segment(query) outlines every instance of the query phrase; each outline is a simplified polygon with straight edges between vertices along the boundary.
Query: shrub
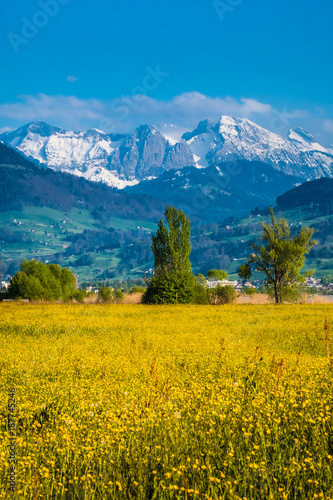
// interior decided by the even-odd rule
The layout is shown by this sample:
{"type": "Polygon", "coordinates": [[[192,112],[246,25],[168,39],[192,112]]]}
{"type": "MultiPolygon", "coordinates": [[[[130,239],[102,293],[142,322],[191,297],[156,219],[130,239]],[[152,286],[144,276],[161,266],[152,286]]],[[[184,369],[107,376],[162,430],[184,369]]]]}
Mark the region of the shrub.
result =
{"type": "Polygon", "coordinates": [[[132,287],[130,291],[130,294],[140,293],[144,293],[146,292],[146,288],[141,286],[135,285],[137,286],[132,287]]]}
{"type": "MultiPolygon", "coordinates": [[[[295,285],[285,286],[281,288],[281,303],[285,302],[290,303],[298,303],[306,292],[306,290],[304,286],[299,286],[301,285],[293,284],[295,285]]],[[[275,300],[275,295],[273,286],[268,286],[267,288],[267,292],[271,300],[275,300]]]]}
{"type": "Polygon", "coordinates": [[[99,293],[98,296],[100,301],[105,302],[110,302],[113,298],[114,296],[113,289],[112,289],[108,287],[102,287],[99,289],[99,293]]]}
{"type": "Polygon", "coordinates": [[[209,288],[205,285],[198,283],[195,285],[194,298],[194,303],[199,305],[203,305],[210,304],[210,297],[209,288]]]}
{"type": "Polygon", "coordinates": [[[86,291],[84,290],[76,290],[72,293],[71,298],[76,300],[77,302],[82,303],[83,303],[86,296],[86,291]]]}
{"type": "Polygon", "coordinates": [[[124,295],[121,289],[117,288],[119,289],[116,289],[114,295],[117,302],[121,301],[124,297],[124,295]]]}
{"type": "Polygon", "coordinates": [[[211,295],[212,299],[215,304],[225,304],[234,303],[237,297],[236,291],[233,287],[229,285],[225,286],[218,285],[215,289],[212,290],[211,295]]]}

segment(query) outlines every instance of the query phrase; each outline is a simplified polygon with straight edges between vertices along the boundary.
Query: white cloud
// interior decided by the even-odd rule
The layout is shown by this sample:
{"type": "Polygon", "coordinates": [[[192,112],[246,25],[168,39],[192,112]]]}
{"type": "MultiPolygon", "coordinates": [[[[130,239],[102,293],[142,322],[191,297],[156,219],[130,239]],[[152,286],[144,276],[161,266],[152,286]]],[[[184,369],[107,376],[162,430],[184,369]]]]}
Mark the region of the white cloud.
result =
{"type": "Polygon", "coordinates": [[[80,99],[74,96],[66,96],[62,95],[50,96],[42,93],[35,95],[19,95],[16,102],[0,104],[0,116],[4,125],[9,125],[14,128],[35,120],[45,121],[60,127],[75,130],[84,130],[90,127],[95,127],[108,132],[126,132],[132,130],[141,123],[153,124],[171,123],[183,129],[193,130],[201,120],[208,119],[214,122],[218,120],[221,115],[229,115],[247,118],[281,135],[287,136],[289,129],[298,126],[304,127],[327,144],[333,144],[333,120],[322,117],[315,116],[306,110],[274,109],[272,105],[249,98],[236,99],[231,97],[210,97],[194,91],[176,96],[169,100],[158,100],[145,95],[123,96],[114,100],[80,99]]]}
{"type": "Polygon", "coordinates": [[[67,81],[71,83],[75,83],[78,79],[77,77],[70,75],[67,76],[67,81]]]}
{"type": "Polygon", "coordinates": [[[190,128],[195,127],[200,120],[205,119],[217,120],[223,114],[231,114],[243,117],[251,117],[257,114],[269,113],[272,109],[270,105],[261,103],[252,99],[242,99],[238,101],[230,97],[222,98],[211,98],[197,92],[191,92],[179,95],[168,101],[157,100],[143,95],[123,96],[117,99],[106,101],[94,99],[79,99],[74,96],[49,96],[42,93],[35,95],[21,95],[16,102],[0,105],[0,116],[25,121],[41,120],[64,126],[74,127],[83,129],[89,126],[100,126],[100,122],[112,122],[114,129],[122,131],[129,130],[141,123],[171,122],[190,128]]]}
{"type": "MultiPolygon", "coordinates": [[[[328,132],[332,133],[333,135],[333,120],[327,119],[323,121],[324,127],[324,129],[328,132]]],[[[333,141],[333,136],[332,138],[332,143],[333,141]]]]}
{"type": "Polygon", "coordinates": [[[12,129],[12,128],[5,126],[1,128],[0,129],[0,134],[11,131],[12,129]]]}
{"type": "Polygon", "coordinates": [[[36,95],[20,95],[15,103],[4,104],[0,105],[0,116],[13,120],[19,120],[24,123],[37,120],[50,122],[52,124],[78,129],[85,128],[85,124],[91,122],[97,122],[103,118],[102,110],[104,105],[99,101],[95,99],[79,99],[73,96],[49,96],[41,93],[36,95]]]}
{"type": "Polygon", "coordinates": [[[272,107],[268,104],[264,104],[252,99],[242,99],[238,101],[230,97],[222,98],[212,98],[197,92],[188,92],[175,97],[167,101],[162,101],[141,95],[137,95],[133,97],[122,97],[111,102],[106,111],[108,117],[118,122],[123,122],[118,125],[123,128],[124,124],[131,123],[132,126],[141,123],[173,123],[179,126],[191,129],[197,126],[198,122],[205,119],[216,121],[224,114],[250,118],[254,118],[259,114],[266,114],[272,111],[272,107]]]}

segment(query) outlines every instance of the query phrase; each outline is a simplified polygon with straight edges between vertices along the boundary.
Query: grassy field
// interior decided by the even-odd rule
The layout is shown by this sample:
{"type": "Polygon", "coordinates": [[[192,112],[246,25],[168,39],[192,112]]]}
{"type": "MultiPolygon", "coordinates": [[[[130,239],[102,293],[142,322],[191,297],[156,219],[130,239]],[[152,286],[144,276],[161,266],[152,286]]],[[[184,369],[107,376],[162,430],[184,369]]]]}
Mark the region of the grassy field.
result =
{"type": "Polygon", "coordinates": [[[333,499],[332,369],[330,327],[333,309],[331,305],[302,305],[280,306],[266,305],[214,306],[50,305],[0,304],[1,429],[0,444],[0,498],[49,499],[232,499],[333,499]],[[16,494],[9,494],[9,473],[8,390],[16,390],[16,407],[13,411],[16,425],[16,494]]]}

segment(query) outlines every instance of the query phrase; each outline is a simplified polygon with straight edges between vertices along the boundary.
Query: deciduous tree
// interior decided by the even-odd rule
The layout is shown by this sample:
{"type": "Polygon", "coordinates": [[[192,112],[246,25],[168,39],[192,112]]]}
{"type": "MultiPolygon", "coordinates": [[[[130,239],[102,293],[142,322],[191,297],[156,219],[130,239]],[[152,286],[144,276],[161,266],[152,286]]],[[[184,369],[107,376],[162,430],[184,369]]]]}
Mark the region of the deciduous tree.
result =
{"type": "Polygon", "coordinates": [[[257,271],[264,273],[267,279],[267,284],[274,288],[275,302],[281,304],[284,289],[291,286],[305,281],[305,276],[313,274],[313,272],[309,272],[303,275],[299,274],[304,265],[305,256],[317,242],[311,239],[315,230],[304,227],[292,237],[290,227],[286,219],[279,218],[275,219],[273,208],[270,208],[271,218],[271,224],[262,223],[263,232],[261,239],[263,244],[249,243],[252,250],[247,262],[239,268],[239,276],[244,279],[249,279],[252,273],[253,268],[257,271]]]}
{"type": "Polygon", "coordinates": [[[12,278],[10,286],[10,293],[14,298],[18,298],[33,300],[46,300],[69,299],[72,295],[76,288],[76,281],[73,273],[66,268],[61,268],[60,266],[53,264],[48,265],[34,260],[23,260],[18,273],[12,278]]]}
{"type": "Polygon", "coordinates": [[[208,280],[215,281],[220,281],[227,280],[228,278],[228,276],[226,272],[222,270],[214,269],[208,271],[207,276],[208,280]]]}

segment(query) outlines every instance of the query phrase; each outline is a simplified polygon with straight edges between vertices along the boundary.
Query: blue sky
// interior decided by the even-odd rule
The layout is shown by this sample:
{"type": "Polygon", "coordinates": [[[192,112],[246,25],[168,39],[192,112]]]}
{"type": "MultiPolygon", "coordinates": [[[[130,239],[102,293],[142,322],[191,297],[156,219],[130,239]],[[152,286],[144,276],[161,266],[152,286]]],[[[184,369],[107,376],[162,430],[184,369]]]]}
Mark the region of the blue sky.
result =
{"type": "Polygon", "coordinates": [[[42,120],[66,128],[83,129],[94,126],[108,131],[129,130],[141,123],[170,122],[185,128],[194,128],[199,120],[207,118],[215,120],[222,114],[246,117],[283,135],[291,128],[299,125],[308,129],[324,145],[333,144],[333,113],[332,92],[333,70],[333,38],[331,26],[333,7],[329,0],[310,1],[278,0],[220,0],[172,0],[162,3],[150,0],[111,0],[18,0],[14,2],[3,0],[0,7],[1,72],[0,129],[15,128],[33,120],[42,120]]]}

